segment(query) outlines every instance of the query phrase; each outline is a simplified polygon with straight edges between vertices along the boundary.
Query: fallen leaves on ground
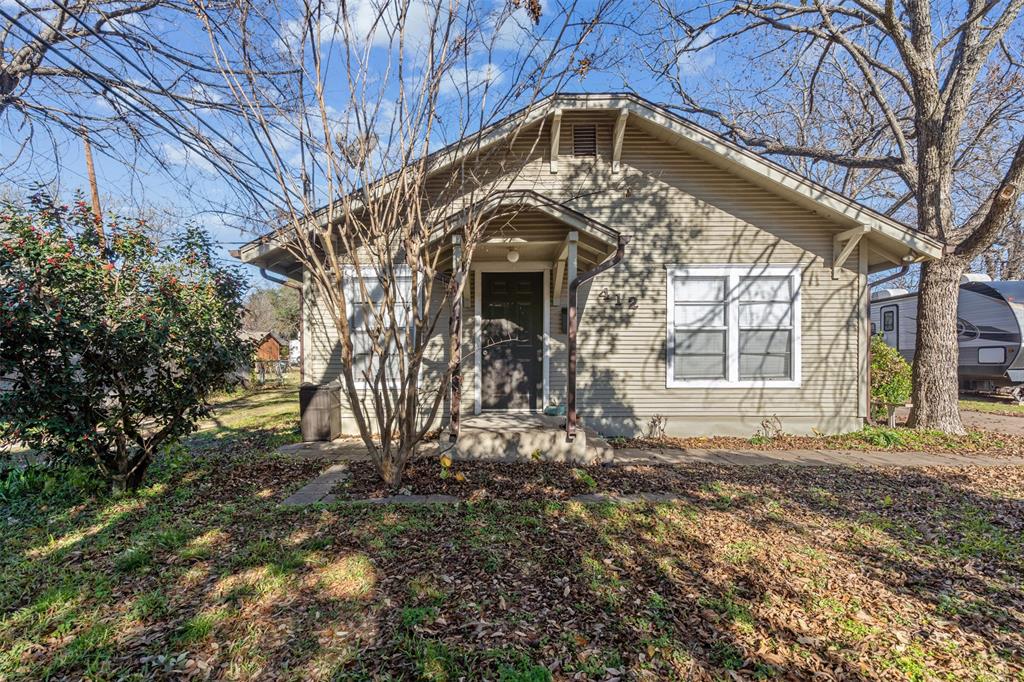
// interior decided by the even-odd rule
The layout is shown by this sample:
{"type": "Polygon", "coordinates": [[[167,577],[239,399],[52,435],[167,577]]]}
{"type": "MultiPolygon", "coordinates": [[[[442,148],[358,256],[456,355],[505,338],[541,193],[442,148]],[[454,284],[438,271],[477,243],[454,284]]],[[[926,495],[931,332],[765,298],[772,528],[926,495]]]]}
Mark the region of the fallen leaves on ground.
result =
{"type": "Polygon", "coordinates": [[[846,450],[904,452],[953,453],[964,455],[977,454],[992,457],[1024,457],[1024,437],[1010,434],[981,431],[973,431],[961,436],[931,431],[919,431],[903,428],[868,427],[861,431],[835,435],[806,436],[787,434],[748,438],[724,436],[700,437],[659,437],[611,438],[608,443],[615,449],[630,448],[649,450],[665,449],[744,450],[774,451],[793,450],[846,450]]]}
{"type": "MultiPolygon", "coordinates": [[[[440,477],[438,461],[415,461],[402,485],[486,492],[478,503],[428,507],[335,506],[286,510],[276,504],[318,465],[232,449],[232,457],[181,457],[157,465],[152,483],[134,498],[40,502],[0,526],[0,679],[64,678],[545,680],[782,679],[1014,679],[1024,672],[1024,468],[906,469],[684,466],[574,467],[551,464],[452,463],[467,481],[440,477]],[[602,492],[666,491],[679,495],[677,503],[582,506],[564,498],[594,488],[602,492]]],[[[370,481],[370,464],[353,464],[354,481],[370,481]]]]}

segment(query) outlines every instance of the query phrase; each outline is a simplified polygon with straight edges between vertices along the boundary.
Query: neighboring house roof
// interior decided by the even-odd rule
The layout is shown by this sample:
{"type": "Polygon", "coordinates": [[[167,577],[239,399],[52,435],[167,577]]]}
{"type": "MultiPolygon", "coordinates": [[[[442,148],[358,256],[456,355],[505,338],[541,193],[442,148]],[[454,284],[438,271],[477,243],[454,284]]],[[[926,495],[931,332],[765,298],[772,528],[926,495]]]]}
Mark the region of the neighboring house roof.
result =
{"type": "MultiPolygon", "coordinates": [[[[744,148],[637,95],[625,93],[565,94],[551,95],[460,141],[428,155],[427,164],[430,173],[438,172],[504,139],[513,132],[551,116],[560,116],[563,111],[600,110],[617,111],[622,125],[627,123],[638,125],[650,134],[756,185],[764,188],[850,228],[836,236],[834,266],[840,267],[862,237],[870,235],[873,247],[886,262],[897,264],[941,257],[944,245],[941,241],[923,234],[905,224],[840,194],[750,150],[744,148]]],[[[296,265],[284,249],[280,231],[252,241],[239,250],[240,260],[296,278],[296,265]]],[[[394,175],[381,180],[371,189],[375,192],[386,192],[394,175]]],[[[325,215],[326,207],[317,212],[317,218],[325,215]]]]}
{"type": "Polygon", "coordinates": [[[242,340],[254,342],[261,344],[270,337],[283,346],[287,346],[288,341],[281,336],[273,332],[267,331],[262,331],[242,330],[238,335],[242,340]]]}

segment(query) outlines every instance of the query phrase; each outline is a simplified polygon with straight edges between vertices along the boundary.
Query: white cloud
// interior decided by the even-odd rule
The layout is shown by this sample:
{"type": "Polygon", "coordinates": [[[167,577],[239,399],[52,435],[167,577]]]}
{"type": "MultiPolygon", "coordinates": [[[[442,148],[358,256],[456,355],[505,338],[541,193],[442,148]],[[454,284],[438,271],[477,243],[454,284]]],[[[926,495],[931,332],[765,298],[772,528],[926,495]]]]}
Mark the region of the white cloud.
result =
{"type": "Polygon", "coordinates": [[[440,90],[443,95],[460,95],[475,94],[486,86],[491,87],[501,83],[504,77],[502,70],[493,63],[488,63],[479,67],[467,69],[456,69],[445,74],[445,78],[442,82],[440,90]]]}
{"type": "Polygon", "coordinates": [[[216,171],[214,165],[204,157],[194,152],[183,146],[169,143],[162,143],[161,148],[165,161],[169,164],[191,170],[197,170],[204,173],[212,174],[216,171]]]}
{"type": "Polygon", "coordinates": [[[281,28],[278,47],[281,53],[297,58],[309,39],[306,29],[309,21],[314,21],[318,39],[323,43],[343,42],[354,45],[367,44],[372,47],[385,47],[396,44],[401,36],[406,50],[415,50],[427,43],[434,21],[436,8],[426,0],[408,0],[408,7],[403,20],[401,16],[405,5],[391,0],[351,0],[344,5],[347,11],[343,17],[341,0],[322,0],[318,16],[307,21],[302,14],[302,4],[298,3],[299,16],[284,22],[281,28]]]}
{"type": "Polygon", "coordinates": [[[523,48],[527,48],[535,42],[535,38],[532,32],[533,28],[533,23],[524,7],[507,12],[501,11],[491,15],[489,30],[492,35],[484,36],[484,40],[496,50],[518,51],[523,48]]]}
{"type": "Polygon", "coordinates": [[[193,83],[189,89],[189,93],[192,98],[215,104],[220,104],[224,103],[225,99],[222,93],[204,83],[193,83]]]}
{"type": "Polygon", "coordinates": [[[715,47],[708,47],[717,35],[713,30],[709,29],[703,32],[693,40],[681,40],[677,42],[677,49],[681,51],[676,61],[676,66],[681,76],[700,75],[715,65],[716,61],[715,47]]]}
{"type": "Polygon", "coordinates": [[[97,95],[94,99],[94,105],[97,110],[104,113],[113,113],[115,110],[110,101],[103,95],[97,95]]]}

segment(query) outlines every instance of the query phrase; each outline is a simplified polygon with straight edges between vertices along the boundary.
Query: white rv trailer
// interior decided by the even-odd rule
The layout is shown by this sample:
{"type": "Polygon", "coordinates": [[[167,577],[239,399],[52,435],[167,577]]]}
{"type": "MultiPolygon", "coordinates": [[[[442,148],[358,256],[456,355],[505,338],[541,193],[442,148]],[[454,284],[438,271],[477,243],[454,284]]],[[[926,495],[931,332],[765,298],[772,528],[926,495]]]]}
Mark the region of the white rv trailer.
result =
{"type": "MultiPolygon", "coordinates": [[[[961,392],[1009,392],[1019,401],[1024,402],[1024,355],[1021,351],[1022,333],[1024,329],[1024,281],[990,281],[987,276],[972,273],[964,276],[960,288],[957,313],[959,358],[958,373],[961,392]]],[[[916,340],[918,295],[903,289],[881,289],[873,292],[871,298],[871,329],[873,334],[879,333],[887,344],[897,349],[909,362],[913,361],[916,340]]]]}

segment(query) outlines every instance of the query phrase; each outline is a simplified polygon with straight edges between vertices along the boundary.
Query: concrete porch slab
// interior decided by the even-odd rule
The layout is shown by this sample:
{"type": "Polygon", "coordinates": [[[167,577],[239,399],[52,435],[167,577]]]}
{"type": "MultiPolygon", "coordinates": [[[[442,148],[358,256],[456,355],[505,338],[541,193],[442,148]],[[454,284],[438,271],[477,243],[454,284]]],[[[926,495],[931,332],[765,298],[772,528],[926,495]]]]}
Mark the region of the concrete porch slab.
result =
{"type": "Polygon", "coordinates": [[[302,459],[330,461],[360,461],[368,459],[367,449],[361,441],[347,439],[324,442],[303,442],[290,444],[279,447],[277,452],[302,459]]]}
{"type": "MultiPolygon", "coordinates": [[[[565,417],[555,417],[532,413],[495,412],[471,416],[462,420],[458,440],[450,452],[454,459],[489,461],[521,461],[535,459],[542,461],[590,464],[611,461],[616,453],[605,440],[593,433],[579,428],[573,442],[567,441],[564,427],[565,417]]],[[[446,431],[441,434],[439,446],[441,450],[449,449],[450,433],[446,431]]]]}

